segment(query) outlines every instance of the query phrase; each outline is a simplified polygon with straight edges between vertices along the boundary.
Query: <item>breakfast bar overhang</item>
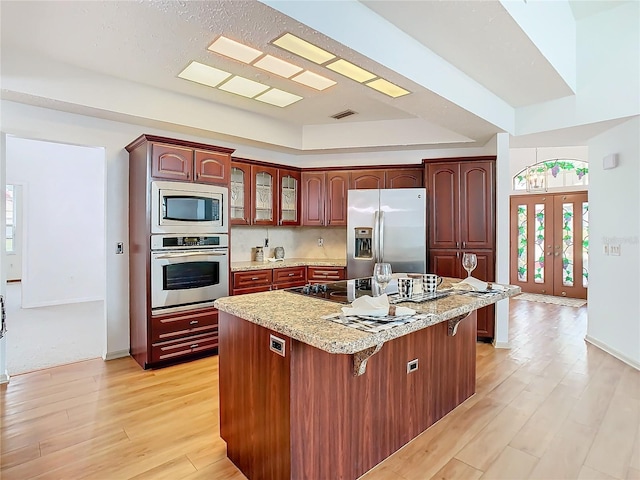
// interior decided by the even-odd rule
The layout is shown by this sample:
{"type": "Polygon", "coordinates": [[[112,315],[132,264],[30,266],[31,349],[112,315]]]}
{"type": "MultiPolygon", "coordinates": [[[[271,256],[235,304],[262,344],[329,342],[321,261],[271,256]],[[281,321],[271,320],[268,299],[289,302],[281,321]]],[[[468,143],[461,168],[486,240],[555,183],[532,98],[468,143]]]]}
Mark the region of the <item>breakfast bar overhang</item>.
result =
{"type": "Polygon", "coordinates": [[[399,449],[474,394],[476,367],[476,309],[521,292],[518,287],[508,287],[504,291],[488,296],[455,295],[412,306],[426,317],[420,320],[376,333],[363,332],[322,318],[340,312],[340,305],[283,291],[275,291],[222,298],[216,301],[219,315],[220,434],[227,444],[227,456],[250,479],[356,479],[399,449]]]}

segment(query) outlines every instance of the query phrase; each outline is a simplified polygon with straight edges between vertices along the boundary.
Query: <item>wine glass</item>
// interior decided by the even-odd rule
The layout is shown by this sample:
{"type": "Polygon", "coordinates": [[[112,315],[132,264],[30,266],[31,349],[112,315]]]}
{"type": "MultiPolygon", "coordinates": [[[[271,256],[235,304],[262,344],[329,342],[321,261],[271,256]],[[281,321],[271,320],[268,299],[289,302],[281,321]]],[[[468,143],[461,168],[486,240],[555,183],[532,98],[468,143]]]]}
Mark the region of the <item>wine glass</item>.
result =
{"type": "Polygon", "coordinates": [[[472,253],[463,253],[462,264],[464,268],[467,272],[470,278],[472,272],[477,266],[477,258],[476,254],[472,253]]]}
{"type": "Polygon", "coordinates": [[[392,280],[392,271],[390,263],[376,263],[374,266],[374,270],[373,275],[375,281],[379,287],[376,296],[382,295],[384,292],[387,286],[392,280]]]}

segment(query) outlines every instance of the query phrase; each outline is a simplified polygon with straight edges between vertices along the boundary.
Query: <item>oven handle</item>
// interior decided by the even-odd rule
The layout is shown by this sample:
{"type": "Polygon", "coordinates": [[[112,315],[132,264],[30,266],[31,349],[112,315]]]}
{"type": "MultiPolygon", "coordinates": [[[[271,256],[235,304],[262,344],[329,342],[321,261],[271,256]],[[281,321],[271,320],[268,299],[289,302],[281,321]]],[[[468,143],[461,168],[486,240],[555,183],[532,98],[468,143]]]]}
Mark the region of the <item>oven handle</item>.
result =
{"type": "Polygon", "coordinates": [[[161,255],[154,256],[157,259],[161,259],[176,258],[194,256],[227,256],[229,253],[215,252],[208,251],[206,252],[192,252],[176,253],[172,253],[161,255]]]}

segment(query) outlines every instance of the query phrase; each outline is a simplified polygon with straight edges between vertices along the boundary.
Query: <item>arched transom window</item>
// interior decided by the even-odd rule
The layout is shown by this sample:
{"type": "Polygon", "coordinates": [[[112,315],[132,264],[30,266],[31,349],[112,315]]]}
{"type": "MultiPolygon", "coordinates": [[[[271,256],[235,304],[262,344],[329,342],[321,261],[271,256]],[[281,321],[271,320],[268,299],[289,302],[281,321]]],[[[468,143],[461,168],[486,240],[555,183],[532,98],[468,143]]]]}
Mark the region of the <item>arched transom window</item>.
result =
{"type": "Polygon", "coordinates": [[[567,187],[588,186],[588,163],[583,161],[567,159],[554,159],[540,162],[526,167],[513,177],[513,189],[519,191],[546,191],[550,189],[562,189],[567,187]]]}

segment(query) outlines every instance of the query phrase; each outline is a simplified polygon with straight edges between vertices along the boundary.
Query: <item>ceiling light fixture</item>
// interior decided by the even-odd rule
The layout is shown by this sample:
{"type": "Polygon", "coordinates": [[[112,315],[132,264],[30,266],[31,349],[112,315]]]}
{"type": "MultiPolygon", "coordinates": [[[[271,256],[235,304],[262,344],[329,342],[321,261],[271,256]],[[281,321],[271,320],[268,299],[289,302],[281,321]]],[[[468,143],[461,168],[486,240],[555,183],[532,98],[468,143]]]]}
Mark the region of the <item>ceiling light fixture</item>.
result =
{"type": "Polygon", "coordinates": [[[272,42],[274,44],[288,51],[304,58],[318,64],[322,64],[335,58],[335,55],[289,33],[287,33],[272,42]]]}
{"type": "Polygon", "coordinates": [[[266,56],[252,64],[256,67],[285,78],[289,78],[303,70],[303,68],[267,54],[266,56]]]}
{"type": "Polygon", "coordinates": [[[223,36],[219,36],[207,49],[211,51],[234,59],[248,64],[250,63],[263,54],[263,52],[223,36]]]}
{"type": "Polygon", "coordinates": [[[305,71],[290,79],[306,86],[322,91],[336,84],[337,82],[322,76],[309,71],[305,71]]]}
{"type": "Polygon", "coordinates": [[[256,97],[254,99],[259,101],[280,107],[285,107],[294,103],[302,99],[303,97],[284,91],[274,88],[256,97]]]}
{"type": "Polygon", "coordinates": [[[195,61],[192,61],[178,76],[181,78],[215,88],[226,79],[232,76],[232,74],[209,66],[195,61]]]}
{"type": "Polygon", "coordinates": [[[264,92],[271,87],[240,76],[235,76],[223,84],[218,89],[243,96],[248,98],[252,98],[259,94],[264,92]]]}
{"type": "Polygon", "coordinates": [[[394,98],[395,98],[409,94],[410,92],[388,81],[381,78],[379,78],[370,82],[366,83],[366,85],[378,91],[394,98]]]}
{"type": "Polygon", "coordinates": [[[340,59],[325,66],[326,67],[351,79],[361,83],[374,79],[376,75],[353,64],[343,59],[340,59]]]}

